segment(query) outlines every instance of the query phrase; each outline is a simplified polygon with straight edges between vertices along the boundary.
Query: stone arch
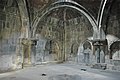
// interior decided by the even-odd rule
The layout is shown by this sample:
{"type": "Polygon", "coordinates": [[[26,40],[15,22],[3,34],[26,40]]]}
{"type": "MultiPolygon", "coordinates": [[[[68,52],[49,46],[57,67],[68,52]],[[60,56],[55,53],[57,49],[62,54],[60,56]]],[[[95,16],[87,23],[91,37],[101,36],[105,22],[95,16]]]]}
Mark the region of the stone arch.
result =
{"type": "Polygon", "coordinates": [[[93,58],[90,56],[94,55],[92,53],[92,43],[88,40],[86,40],[82,42],[79,46],[78,50],[78,54],[77,58],[78,62],[87,63],[88,63],[92,62],[91,58],[93,58]]]}
{"type": "Polygon", "coordinates": [[[88,48],[92,49],[92,45],[90,41],[88,40],[87,40],[82,43],[82,44],[85,49],[88,47],[88,48]]]}
{"type": "MultiPolygon", "coordinates": [[[[84,15],[87,17],[87,19],[88,19],[93,27],[93,29],[96,34],[95,35],[96,35],[95,37],[97,37],[98,34],[97,34],[97,30],[99,30],[97,29],[97,24],[96,24],[96,21],[93,16],[83,6],[77,4],[77,5],[75,4],[76,2],[73,1],[71,2],[71,1],[62,1],[57,3],[65,2],[65,3],[70,3],[73,4],[77,6],[74,6],[69,4],[69,5],[67,4],[66,5],[65,4],[64,5],[62,4],[62,5],[58,5],[50,8],[50,9],[45,9],[46,11],[43,11],[44,13],[41,16],[39,16],[34,21],[32,25],[33,28],[33,32],[32,33],[34,34],[32,35],[34,37],[35,36],[36,29],[39,22],[40,22],[41,19],[43,19],[46,15],[49,14],[49,12],[53,11],[54,10],[58,8],[68,7],[68,8],[72,8],[83,14],[84,15]],[[74,2],[74,3],[73,3],[74,2]],[[77,7],[78,6],[78,7],[77,7]]],[[[55,4],[56,4],[56,3],[55,4]]]]}
{"type": "Polygon", "coordinates": [[[17,3],[19,10],[19,14],[20,12],[22,27],[21,25],[23,32],[21,34],[21,38],[27,38],[31,36],[30,27],[29,18],[28,14],[27,3],[29,3],[25,0],[15,0],[17,3]]]}
{"type": "MultiPolygon", "coordinates": [[[[104,30],[103,32],[102,24],[103,18],[104,14],[103,16],[105,9],[106,5],[108,0],[101,0],[100,8],[98,13],[97,20],[98,29],[99,33],[98,31],[98,37],[99,35],[98,39],[102,39],[102,40],[106,39],[105,34],[104,30]]],[[[94,36],[93,37],[94,39],[94,36]]]]}
{"type": "Polygon", "coordinates": [[[71,43],[71,45],[69,47],[69,53],[65,55],[68,56],[66,57],[68,61],[75,61],[76,63],[77,57],[77,56],[79,44],[75,42],[71,43]]]}
{"type": "MultiPolygon", "coordinates": [[[[120,50],[120,41],[116,41],[110,45],[110,59],[113,59],[113,56],[116,52],[120,50]]],[[[120,53],[118,54],[119,55],[120,53]]],[[[118,57],[119,57],[119,56],[118,56],[118,57]]]]}
{"type": "Polygon", "coordinates": [[[104,12],[104,10],[108,0],[102,0],[101,3],[98,15],[97,20],[98,25],[99,29],[101,29],[101,25],[104,12]]]}
{"type": "Polygon", "coordinates": [[[79,48],[82,48],[82,51],[78,49],[78,54],[79,56],[79,52],[83,52],[85,50],[83,49],[90,48],[92,51],[93,48],[92,43],[88,40],[83,41],[81,44],[80,42],[79,48]]]}

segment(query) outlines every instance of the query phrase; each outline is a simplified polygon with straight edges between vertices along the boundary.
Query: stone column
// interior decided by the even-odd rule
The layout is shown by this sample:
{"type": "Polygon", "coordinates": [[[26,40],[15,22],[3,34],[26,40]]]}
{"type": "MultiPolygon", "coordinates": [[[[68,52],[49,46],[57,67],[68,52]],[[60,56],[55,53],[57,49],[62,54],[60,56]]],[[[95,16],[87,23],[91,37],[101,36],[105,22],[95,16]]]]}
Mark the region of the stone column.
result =
{"type": "Polygon", "coordinates": [[[36,50],[36,46],[35,48],[36,44],[36,40],[35,39],[23,38],[21,39],[22,49],[22,59],[23,59],[22,63],[22,67],[27,66],[31,66],[29,65],[35,64],[35,60],[36,50]]]}
{"type": "Polygon", "coordinates": [[[107,54],[107,48],[106,48],[108,44],[107,44],[107,39],[104,40],[95,40],[95,41],[93,41],[93,48],[96,48],[96,51],[93,52],[96,52],[94,53],[96,56],[97,63],[105,63],[105,56],[107,54]],[[95,53],[96,53],[96,54],[95,53]]]}
{"type": "Polygon", "coordinates": [[[23,59],[22,63],[22,67],[26,66],[31,64],[31,40],[27,38],[23,38],[21,39],[22,49],[22,59],[23,59]]]}

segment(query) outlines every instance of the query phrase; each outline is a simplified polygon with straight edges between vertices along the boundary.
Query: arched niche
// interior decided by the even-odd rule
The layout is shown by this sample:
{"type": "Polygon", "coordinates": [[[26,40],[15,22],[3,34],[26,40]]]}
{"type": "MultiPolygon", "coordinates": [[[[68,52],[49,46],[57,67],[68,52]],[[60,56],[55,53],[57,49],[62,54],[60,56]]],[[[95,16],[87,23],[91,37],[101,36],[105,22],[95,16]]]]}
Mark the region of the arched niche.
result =
{"type": "Polygon", "coordinates": [[[119,54],[120,56],[120,41],[117,41],[113,43],[110,45],[110,59],[118,60],[117,59],[119,60],[120,58],[119,54]]]}
{"type": "Polygon", "coordinates": [[[85,40],[87,41],[82,42],[79,47],[78,49],[78,53],[76,54],[78,54],[77,59],[79,63],[91,63],[92,61],[92,54],[93,56],[92,51],[92,45],[90,41],[89,40],[85,40]]]}
{"type": "Polygon", "coordinates": [[[46,44],[45,45],[44,55],[43,58],[44,56],[44,61],[47,62],[58,61],[62,60],[62,56],[59,42],[55,40],[47,40],[46,44]]]}
{"type": "Polygon", "coordinates": [[[92,55],[92,46],[90,42],[91,41],[86,40],[83,44],[83,62],[86,63],[90,63],[92,61],[92,57],[91,59],[92,55]]]}
{"type": "Polygon", "coordinates": [[[72,43],[71,46],[70,50],[70,54],[68,55],[67,56],[68,61],[76,61],[77,59],[78,47],[80,46],[76,43],[72,43]]]}

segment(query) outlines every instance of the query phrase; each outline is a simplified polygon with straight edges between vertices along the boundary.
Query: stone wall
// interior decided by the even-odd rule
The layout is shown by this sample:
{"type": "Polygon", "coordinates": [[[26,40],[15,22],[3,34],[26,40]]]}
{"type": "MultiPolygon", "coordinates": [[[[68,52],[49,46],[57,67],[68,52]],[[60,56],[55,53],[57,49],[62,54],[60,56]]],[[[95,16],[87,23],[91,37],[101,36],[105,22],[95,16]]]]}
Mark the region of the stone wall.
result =
{"type": "Polygon", "coordinates": [[[14,4],[5,5],[7,6],[3,5],[4,7],[5,8],[0,8],[0,29],[1,27],[0,32],[0,72],[10,71],[15,69],[17,68],[16,64],[18,63],[15,61],[19,60],[17,58],[17,56],[20,51],[18,49],[20,45],[19,44],[19,40],[21,33],[21,22],[19,12],[15,2],[12,3],[14,4]]]}
{"type": "Polygon", "coordinates": [[[78,48],[80,45],[81,44],[89,38],[87,37],[91,37],[93,34],[93,30],[88,20],[83,16],[82,16],[78,18],[77,18],[70,20],[69,21],[70,24],[72,20],[74,23],[72,24],[67,25],[65,28],[65,48],[66,52],[65,50],[66,56],[70,56],[68,55],[73,54],[73,57],[77,56],[78,48]],[[76,22],[75,20],[77,19],[79,21],[76,22]]]}
{"type": "MultiPolygon", "coordinates": [[[[55,61],[53,57],[56,57],[56,54],[50,55],[50,51],[52,50],[46,50],[46,46],[54,51],[54,53],[59,53],[58,61],[59,60],[66,60],[77,61],[78,57],[85,57],[83,56],[85,55],[80,55],[78,56],[78,49],[81,43],[82,43],[89,37],[93,36],[93,29],[91,25],[84,15],[79,15],[79,17],[73,18],[73,17],[67,20],[62,20],[58,18],[52,14],[52,16],[48,16],[38,24],[36,34],[38,34],[42,36],[38,36],[38,41],[36,47],[34,48],[36,52],[35,56],[35,60],[36,64],[41,64],[41,62],[50,61],[55,61]],[[49,41],[53,41],[53,47],[55,44],[55,50],[51,48],[50,48],[49,41]]],[[[23,58],[22,46],[20,42],[21,35],[22,31],[24,34],[26,30],[24,30],[26,26],[22,26],[23,25],[27,23],[21,22],[21,18],[18,7],[16,1],[13,1],[13,3],[8,5],[3,1],[5,3],[0,3],[0,72],[3,72],[13,70],[17,68],[22,68],[23,58]],[[21,25],[23,28],[21,29],[21,25]]],[[[108,25],[103,24],[104,32],[105,30],[106,34],[112,34],[120,38],[119,17],[118,17],[119,12],[116,11],[119,11],[118,9],[115,11],[112,11],[117,13],[116,14],[112,13],[108,21],[108,25]]],[[[39,11],[35,9],[34,12],[30,12],[30,21],[34,21],[33,20],[39,13],[39,11]]],[[[114,69],[117,64],[117,68],[118,70],[120,61],[116,61],[118,62],[112,61],[114,67],[114,69]]],[[[106,62],[110,63],[109,58],[105,58],[109,61],[106,62]]],[[[35,51],[32,52],[31,50],[33,56],[34,52],[35,51]]],[[[27,8],[31,8],[33,7],[29,7],[27,8]]],[[[30,58],[31,59],[34,57],[30,58]]]]}
{"type": "Polygon", "coordinates": [[[16,69],[18,67],[16,66],[17,56],[19,54],[16,54],[20,52],[16,52],[18,47],[19,47],[19,41],[18,43],[20,34],[18,33],[14,33],[14,34],[8,37],[8,39],[2,39],[0,42],[0,70],[3,71],[7,71],[16,69]]]}

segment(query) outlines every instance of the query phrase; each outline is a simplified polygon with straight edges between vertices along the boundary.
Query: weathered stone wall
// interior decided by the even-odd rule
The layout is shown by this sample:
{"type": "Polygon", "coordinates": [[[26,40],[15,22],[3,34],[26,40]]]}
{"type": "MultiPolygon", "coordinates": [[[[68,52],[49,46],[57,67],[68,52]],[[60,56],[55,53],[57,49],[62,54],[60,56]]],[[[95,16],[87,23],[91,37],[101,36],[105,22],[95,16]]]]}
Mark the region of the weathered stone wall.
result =
{"type": "MultiPolygon", "coordinates": [[[[84,42],[87,38],[92,36],[93,34],[93,30],[91,25],[87,19],[83,16],[82,16],[78,18],[76,18],[69,20],[65,23],[64,22],[60,20],[55,18],[49,17],[46,19],[47,21],[42,23],[42,25],[40,22],[37,28],[37,32],[36,33],[41,35],[37,37],[40,39],[38,41],[38,45],[43,46],[41,47],[45,46],[39,43],[41,42],[41,43],[45,41],[46,40],[44,39],[49,40],[57,41],[59,45],[61,54],[66,57],[64,58],[66,59],[70,56],[68,55],[72,55],[72,57],[75,57],[77,55],[78,49],[78,48],[82,42],[84,42]],[[66,27],[65,25],[66,23],[66,27]]],[[[43,50],[40,50],[40,48],[36,50],[38,51],[36,52],[42,51],[41,55],[42,54],[44,53],[45,54],[43,50]]]]}
{"type": "Polygon", "coordinates": [[[36,60],[35,58],[36,64],[40,64],[45,61],[45,46],[47,42],[47,40],[39,38],[36,46],[36,57],[35,55],[36,60]]]}
{"type": "Polygon", "coordinates": [[[4,4],[4,8],[5,9],[1,10],[0,15],[1,19],[0,17],[0,25],[1,23],[0,28],[1,28],[0,31],[0,72],[3,72],[12,70],[16,69],[17,53],[20,53],[19,52],[19,51],[17,52],[17,50],[19,46],[19,40],[21,32],[21,24],[20,17],[18,9],[15,4],[14,2],[12,6],[12,3],[11,5],[7,5],[5,6],[4,4]]]}
{"type": "Polygon", "coordinates": [[[63,47],[63,35],[64,31],[61,26],[60,27],[57,23],[59,20],[55,18],[48,17],[47,19],[48,20],[42,23],[39,23],[38,27],[37,28],[37,33],[36,31],[38,41],[36,47],[37,51],[36,55],[40,55],[36,57],[38,58],[37,59],[42,61],[39,62],[44,62],[55,61],[54,59],[56,55],[54,56],[53,51],[50,49],[56,48],[55,51],[56,54],[58,54],[58,52],[61,56],[62,55],[63,47]],[[57,49],[57,53],[56,52],[57,49]],[[50,43],[51,42],[53,43],[50,43]]]}
{"type": "MultiPolygon", "coordinates": [[[[51,61],[55,61],[55,60],[57,56],[57,60],[69,60],[70,55],[73,59],[71,60],[76,60],[78,52],[78,48],[82,42],[83,42],[89,37],[93,36],[93,30],[91,25],[87,19],[82,15],[79,16],[81,17],[72,18],[76,15],[75,14],[67,20],[60,20],[64,18],[59,19],[63,14],[62,15],[58,17],[57,15],[57,11],[56,10],[56,14],[52,14],[51,16],[47,16],[38,24],[36,34],[37,34],[41,35],[37,37],[38,41],[36,46],[34,46],[34,48],[36,52],[36,54],[34,54],[34,50],[33,52],[31,51],[33,55],[35,55],[35,62],[39,64],[39,62],[51,61]],[[51,44],[50,46],[50,41],[52,42],[51,44]],[[46,49],[50,48],[49,49],[49,50],[46,49]],[[52,45],[52,49],[51,47],[52,45]],[[52,56],[51,54],[52,52],[52,56]]],[[[27,18],[26,18],[21,21],[21,16],[22,16],[23,19],[25,16],[26,15],[22,15],[20,16],[19,10],[16,1],[10,2],[8,0],[7,6],[5,1],[2,1],[2,3],[0,2],[0,46],[0,72],[2,72],[11,70],[22,67],[23,59],[24,55],[20,53],[24,53],[21,51],[26,49],[21,48],[24,46],[20,44],[21,33],[26,33],[25,30],[26,32],[25,28],[28,27],[26,24],[28,20],[26,21],[27,18]],[[22,25],[22,30],[21,28],[22,25]]],[[[111,11],[111,13],[108,21],[108,25],[105,25],[104,21],[102,24],[106,26],[102,26],[102,27],[106,33],[106,34],[110,34],[114,35],[119,38],[120,38],[119,15],[119,5],[118,7],[115,11],[111,11]]],[[[35,18],[40,12],[40,11],[32,6],[29,5],[28,8],[31,8],[27,11],[30,11],[30,25],[35,18]]],[[[34,57],[30,56],[28,57],[31,59],[34,57]]],[[[44,5],[45,5],[48,3],[46,2],[44,5]]],[[[27,46],[30,46],[31,48],[31,44],[27,46]]],[[[113,9],[114,10],[116,7],[113,8],[113,9]]],[[[119,60],[116,64],[118,64],[119,60]]],[[[42,6],[39,7],[42,8],[42,6]]],[[[27,12],[26,10],[25,14],[27,12]]],[[[69,17],[69,15],[66,16],[69,17]]],[[[29,38],[28,41],[30,41],[29,38]]],[[[26,35],[28,34],[23,34],[26,35]]],[[[33,62],[34,64],[34,59],[33,62]]]]}
{"type": "Polygon", "coordinates": [[[120,38],[119,34],[120,36],[120,28],[119,27],[120,25],[118,17],[115,15],[113,16],[111,16],[109,20],[107,31],[107,34],[110,34],[115,36],[119,38],[120,38]]]}
{"type": "Polygon", "coordinates": [[[17,53],[20,53],[16,51],[18,50],[17,49],[19,46],[19,41],[18,43],[20,35],[19,33],[13,33],[13,35],[11,35],[8,37],[4,39],[0,40],[0,70],[3,71],[5,70],[6,71],[12,70],[17,68],[16,67],[17,61],[16,63],[17,59],[17,53]]]}
{"type": "Polygon", "coordinates": [[[75,22],[72,24],[67,25],[65,31],[65,51],[67,58],[71,53],[73,57],[77,56],[78,50],[78,48],[82,42],[83,43],[86,39],[87,40],[89,36],[90,38],[93,34],[93,30],[91,25],[87,19],[83,16],[79,17],[81,18],[77,18],[71,20],[68,20],[71,22],[69,22],[70,24],[73,20],[75,22]],[[76,19],[77,19],[77,23],[76,20],[76,19]]]}

